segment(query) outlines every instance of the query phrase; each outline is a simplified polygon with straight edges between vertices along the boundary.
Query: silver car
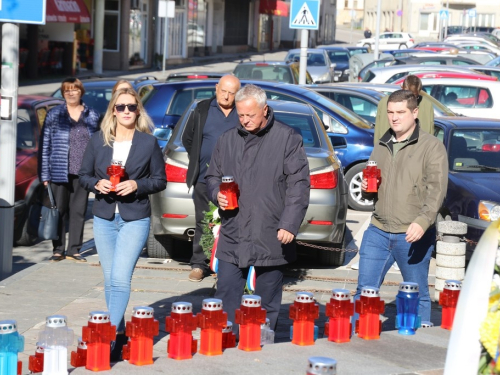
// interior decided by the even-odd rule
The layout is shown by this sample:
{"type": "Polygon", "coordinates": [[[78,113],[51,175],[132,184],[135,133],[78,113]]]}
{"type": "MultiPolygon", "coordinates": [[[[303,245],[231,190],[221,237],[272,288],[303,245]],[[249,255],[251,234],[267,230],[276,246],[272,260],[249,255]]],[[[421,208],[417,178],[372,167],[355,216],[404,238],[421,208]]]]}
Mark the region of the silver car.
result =
{"type": "MultiPolygon", "coordinates": [[[[307,49],[307,70],[313,79],[314,83],[327,83],[334,82],[334,71],[335,65],[329,59],[327,51],[322,49],[317,48],[315,49],[307,49]]],[[[300,61],[300,49],[291,49],[288,53],[284,61],[300,61]]]]}
{"type": "MultiPolygon", "coordinates": [[[[297,236],[298,241],[345,248],[345,230],[347,210],[347,187],[340,163],[327,136],[324,126],[313,108],[306,104],[269,100],[268,104],[273,108],[276,119],[296,129],[302,136],[309,163],[311,180],[310,203],[297,236]]],[[[163,150],[166,164],[167,182],[167,189],[151,196],[152,213],[151,228],[147,244],[148,256],[155,258],[165,258],[173,256],[178,248],[173,240],[190,240],[194,234],[195,222],[195,211],[192,196],[193,191],[188,191],[186,180],[188,156],[182,143],[182,135],[188,119],[192,115],[197,103],[193,102],[187,109],[177,124],[168,143],[163,150]]],[[[318,259],[324,265],[342,266],[345,256],[345,252],[325,251],[318,251],[318,259]]]]}

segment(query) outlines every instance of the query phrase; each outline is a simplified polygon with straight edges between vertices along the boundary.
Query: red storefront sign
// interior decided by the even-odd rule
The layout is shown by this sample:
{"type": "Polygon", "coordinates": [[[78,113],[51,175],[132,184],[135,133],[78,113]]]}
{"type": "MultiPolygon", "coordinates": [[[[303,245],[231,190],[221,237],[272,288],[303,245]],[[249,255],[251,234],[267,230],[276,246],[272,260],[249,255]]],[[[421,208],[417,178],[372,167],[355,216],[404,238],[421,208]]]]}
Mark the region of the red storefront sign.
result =
{"type": "Polygon", "coordinates": [[[259,11],[260,14],[271,14],[271,15],[287,17],[289,16],[289,4],[279,0],[260,0],[259,11]]]}
{"type": "Polygon", "coordinates": [[[80,23],[90,23],[90,15],[88,10],[83,0],[47,0],[46,7],[46,22],[80,23]]]}

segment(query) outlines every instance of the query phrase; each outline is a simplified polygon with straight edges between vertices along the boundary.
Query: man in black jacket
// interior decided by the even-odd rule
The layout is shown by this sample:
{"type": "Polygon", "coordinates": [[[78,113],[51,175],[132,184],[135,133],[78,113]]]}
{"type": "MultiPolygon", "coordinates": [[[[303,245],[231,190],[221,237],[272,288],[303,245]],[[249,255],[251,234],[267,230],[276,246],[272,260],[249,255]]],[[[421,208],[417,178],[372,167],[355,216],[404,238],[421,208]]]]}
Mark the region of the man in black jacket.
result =
{"type": "Polygon", "coordinates": [[[209,270],[207,265],[208,261],[199,243],[203,230],[204,212],[209,210],[208,197],[204,178],[210,161],[213,149],[219,136],[227,130],[236,126],[239,122],[234,103],[235,95],[240,87],[240,81],[232,75],[226,75],[221,78],[216,86],[216,96],[199,102],[193,114],[190,118],[183,134],[182,141],[189,156],[189,163],[186,181],[189,189],[194,185],[193,197],[195,208],[196,227],[193,242],[193,254],[190,262],[192,269],[189,275],[189,281],[199,282],[205,277],[209,270]]]}
{"type": "Polygon", "coordinates": [[[256,295],[260,296],[272,329],[276,329],[282,294],[283,266],[296,260],[295,239],[305,215],[309,203],[310,183],[309,167],[301,136],[294,129],[275,120],[272,109],[266,105],[266,92],[255,85],[246,85],[236,95],[236,106],[241,125],[224,133],[217,142],[206,176],[209,199],[221,209],[220,214],[222,221],[217,248],[218,272],[216,298],[221,299],[229,320],[234,322],[235,311],[239,306],[250,265],[254,266],[256,274],[256,295]],[[226,210],[228,203],[225,195],[221,193],[219,188],[223,176],[233,176],[239,187],[238,209],[226,210]]]}

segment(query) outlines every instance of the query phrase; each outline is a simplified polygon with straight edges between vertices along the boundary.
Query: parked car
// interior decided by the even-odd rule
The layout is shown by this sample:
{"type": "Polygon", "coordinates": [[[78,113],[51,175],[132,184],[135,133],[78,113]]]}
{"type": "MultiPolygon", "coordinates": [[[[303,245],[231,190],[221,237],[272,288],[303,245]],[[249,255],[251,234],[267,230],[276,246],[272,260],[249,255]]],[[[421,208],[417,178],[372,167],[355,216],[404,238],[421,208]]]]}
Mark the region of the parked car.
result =
{"type": "Polygon", "coordinates": [[[498,114],[500,110],[500,102],[495,99],[500,97],[500,82],[492,81],[444,78],[439,80],[431,79],[422,79],[423,89],[429,94],[444,104],[453,111],[459,114],[466,116],[484,118],[498,118],[498,114]]]}
{"type": "MultiPolygon", "coordinates": [[[[310,105],[271,100],[267,102],[274,111],[275,119],[292,127],[302,135],[311,173],[311,182],[310,203],[296,239],[310,243],[332,245],[345,248],[345,229],[347,210],[347,188],[340,163],[335,154],[321,121],[316,112],[310,105]]],[[[186,240],[195,230],[195,213],[192,195],[185,184],[188,164],[188,156],[182,143],[182,135],[189,117],[194,115],[195,101],[187,109],[178,123],[164,151],[168,184],[166,190],[151,196],[152,210],[151,227],[147,244],[148,256],[156,258],[163,258],[174,255],[174,239],[186,240]]],[[[344,262],[345,252],[320,251],[318,254],[321,264],[340,266],[344,262]]]]}
{"type": "MultiPolygon", "coordinates": [[[[470,73],[454,72],[443,71],[439,72],[429,72],[415,73],[411,74],[414,75],[421,79],[439,79],[444,78],[463,79],[467,79],[493,81],[498,81],[498,78],[494,77],[484,74],[479,73],[475,73],[471,69],[470,73]]],[[[407,77],[403,77],[392,83],[397,85],[401,85],[407,77]]]]}
{"type": "Polygon", "coordinates": [[[442,71],[447,72],[470,73],[470,70],[465,67],[458,66],[440,65],[407,64],[401,65],[393,65],[382,68],[371,68],[365,75],[362,82],[381,83],[392,83],[410,74],[424,73],[429,71],[433,72],[442,71]]]}
{"type": "Polygon", "coordinates": [[[440,52],[454,50],[459,48],[458,46],[452,43],[438,42],[420,42],[413,46],[414,49],[421,50],[427,50],[436,52],[440,52]]]}
{"type": "MultiPolygon", "coordinates": [[[[334,81],[334,69],[335,65],[329,59],[327,51],[322,49],[307,49],[307,70],[310,74],[313,80],[313,83],[325,83],[334,81]]],[[[285,61],[300,61],[300,49],[293,49],[289,50],[285,58],[285,61]]]]}
{"type": "MultiPolygon", "coordinates": [[[[272,82],[243,80],[242,84],[252,83],[258,85],[266,91],[268,99],[288,101],[308,104],[313,107],[325,125],[334,145],[338,145],[334,151],[340,160],[348,181],[360,173],[369,157],[373,147],[373,127],[370,123],[353,112],[333,101],[309,89],[296,85],[272,82]]],[[[193,98],[200,99],[212,97],[215,93],[215,85],[217,81],[212,80],[156,84],[144,105],[146,109],[156,124],[163,124],[162,126],[173,120],[171,107],[175,106],[179,111],[188,107],[193,98]],[[185,96],[190,100],[187,104],[177,98],[185,96]]],[[[349,205],[353,208],[359,210],[369,210],[371,203],[367,203],[361,199],[357,201],[352,193],[349,198],[349,205]]],[[[169,125],[169,129],[173,129],[175,124],[169,125]]],[[[165,140],[160,141],[165,144],[165,140]]]]}
{"type": "Polygon", "coordinates": [[[334,75],[334,81],[339,82],[348,81],[349,77],[349,60],[351,56],[349,49],[344,47],[332,47],[326,46],[320,48],[327,51],[329,57],[331,62],[335,64],[334,75]]]}
{"type": "Polygon", "coordinates": [[[467,66],[467,69],[494,77],[496,77],[500,82],[500,66],[498,67],[489,66],[481,65],[469,65],[471,66],[467,66]]]}
{"type": "Polygon", "coordinates": [[[412,48],[413,49],[387,50],[383,52],[386,53],[391,54],[394,58],[394,59],[407,57],[414,56],[427,56],[430,54],[435,54],[435,52],[433,51],[428,50],[424,50],[412,48]]]}
{"type": "Polygon", "coordinates": [[[472,65],[477,65],[476,61],[470,58],[459,55],[445,54],[427,54],[422,56],[411,56],[409,57],[396,59],[394,65],[414,64],[429,65],[451,65],[455,66],[472,65]]]}
{"type": "MultiPolygon", "coordinates": [[[[379,39],[379,50],[405,49],[410,48],[415,44],[414,39],[409,33],[397,32],[385,32],[380,34],[379,39]]],[[[362,39],[358,41],[356,45],[360,47],[363,46],[369,48],[373,50],[375,46],[376,37],[371,37],[373,38],[362,39]]]]}
{"type": "Polygon", "coordinates": [[[446,27],[446,35],[460,34],[467,33],[469,29],[470,28],[461,25],[457,26],[453,26],[451,25],[446,27]]]}
{"type": "MultiPolygon", "coordinates": [[[[242,62],[237,65],[233,71],[233,75],[240,79],[248,79],[269,81],[295,84],[299,84],[299,75],[300,65],[298,62],[286,61],[251,61],[247,62],[242,62]]],[[[313,83],[313,79],[306,69],[306,83],[308,84],[313,83]]]]}
{"type": "Polygon", "coordinates": [[[446,38],[444,42],[452,43],[467,42],[484,43],[489,44],[493,46],[499,47],[500,44],[497,38],[490,34],[473,35],[469,34],[460,34],[458,35],[453,35],[446,38]]]}
{"type": "Polygon", "coordinates": [[[16,161],[14,202],[14,243],[21,246],[29,246],[33,244],[37,238],[29,233],[28,228],[28,219],[31,208],[38,199],[43,188],[43,184],[39,181],[37,172],[38,158],[39,134],[47,113],[51,108],[63,103],[62,100],[50,97],[19,95],[18,100],[17,125],[16,150],[16,161]]]}
{"type": "Polygon", "coordinates": [[[465,50],[479,51],[488,52],[494,53],[496,56],[500,55],[500,48],[498,47],[492,46],[488,44],[479,43],[463,42],[459,42],[461,43],[457,43],[457,46],[465,50]]]}
{"type": "Polygon", "coordinates": [[[500,155],[500,120],[487,120],[478,118],[456,117],[455,118],[438,118],[435,123],[435,135],[443,141],[447,149],[449,161],[449,180],[447,193],[440,215],[440,219],[450,218],[454,220],[466,223],[469,228],[465,238],[477,242],[488,225],[500,217],[500,155]]]}
{"type": "MultiPolygon", "coordinates": [[[[373,68],[382,68],[392,66],[394,63],[394,58],[392,55],[386,54],[387,55],[378,60],[373,61],[367,64],[360,69],[357,76],[357,81],[362,82],[369,71],[373,68]]],[[[350,68],[351,73],[354,70],[350,68]]],[[[352,60],[350,60],[351,64],[352,60]]]]}
{"type": "Polygon", "coordinates": [[[171,82],[189,80],[213,79],[220,78],[228,73],[214,72],[193,72],[189,71],[187,72],[182,72],[172,73],[167,76],[166,82],[171,82]]]}
{"type": "Polygon", "coordinates": [[[494,67],[500,67],[500,56],[492,60],[485,64],[484,64],[485,66],[494,67]]]}
{"type": "Polygon", "coordinates": [[[369,49],[367,47],[349,46],[344,47],[347,48],[351,57],[355,55],[360,54],[369,53],[369,49]]]}
{"type": "MultiPolygon", "coordinates": [[[[82,98],[83,102],[88,106],[99,112],[102,117],[105,113],[112,95],[112,88],[120,78],[103,78],[83,79],[82,77],[82,82],[85,89],[85,93],[82,98]]],[[[152,88],[152,84],[158,82],[157,78],[153,76],[149,76],[145,75],[129,81],[130,83],[143,99],[152,88]]],[[[63,99],[63,96],[59,87],[52,95],[52,97],[63,99]]]]}

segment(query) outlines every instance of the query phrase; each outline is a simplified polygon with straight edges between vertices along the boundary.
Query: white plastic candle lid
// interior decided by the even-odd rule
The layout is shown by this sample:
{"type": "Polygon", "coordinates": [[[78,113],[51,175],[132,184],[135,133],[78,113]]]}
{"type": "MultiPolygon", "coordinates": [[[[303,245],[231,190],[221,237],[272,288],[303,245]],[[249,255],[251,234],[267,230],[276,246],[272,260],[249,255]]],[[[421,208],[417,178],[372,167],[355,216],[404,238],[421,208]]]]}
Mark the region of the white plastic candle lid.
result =
{"type": "Polygon", "coordinates": [[[232,176],[223,176],[222,178],[222,182],[225,183],[235,182],[234,181],[234,177],[232,176]]]}
{"type": "Polygon", "coordinates": [[[325,357],[310,357],[308,360],[309,364],[308,366],[307,373],[313,375],[336,375],[336,369],[337,361],[333,359],[325,357]]]}
{"type": "Polygon", "coordinates": [[[261,297],[256,295],[244,295],[242,296],[241,305],[249,307],[260,307],[261,305],[261,297]]]}
{"type": "Polygon", "coordinates": [[[377,166],[377,162],[375,161],[371,161],[371,160],[367,162],[367,166],[377,166]]]}
{"type": "Polygon", "coordinates": [[[332,297],[333,299],[342,301],[343,300],[350,300],[351,297],[350,292],[349,290],[345,289],[333,289],[332,292],[332,297]]]}
{"type": "Polygon", "coordinates": [[[446,280],[444,285],[444,289],[453,290],[461,290],[462,286],[462,282],[457,280],[446,280]]]}
{"type": "Polygon", "coordinates": [[[17,332],[17,322],[14,320],[3,320],[1,321],[0,322],[0,334],[7,334],[17,332]]]}
{"type": "Polygon", "coordinates": [[[202,302],[202,309],[208,311],[219,311],[223,309],[223,305],[222,300],[213,298],[209,298],[211,299],[204,299],[202,302]]]}
{"type": "Polygon", "coordinates": [[[379,288],[373,287],[363,287],[361,293],[362,296],[371,297],[379,297],[379,288]]]}
{"type": "Polygon", "coordinates": [[[419,287],[418,283],[410,282],[401,282],[399,286],[399,291],[410,293],[418,293],[419,291],[419,287]]]}
{"type": "Polygon", "coordinates": [[[307,303],[314,302],[314,297],[313,293],[307,292],[298,292],[296,293],[295,302],[303,303],[307,303]]]}
{"type": "Polygon", "coordinates": [[[110,317],[109,312],[103,311],[93,311],[89,313],[89,317],[88,321],[90,322],[99,324],[104,323],[110,323],[110,317]]]}
{"type": "Polygon", "coordinates": [[[226,325],[222,330],[223,333],[227,333],[232,332],[233,328],[233,323],[231,321],[227,321],[226,325]]]}
{"type": "Polygon", "coordinates": [[[152,307],[146,306],[137,306],[133,308],[132,316],[134,317],[143,319],[148,318],[153,318],[154,316],[154,310],[152,307]]]}
{"type": "Polygon", "coordinates": [[[172,304],[171,311],[173,313],[183,314],[188,313],[192,313],[192,304],[188,302],[175,302],[172,304]]]}
{"type": "Polygon", "coordinates": [[[46,327],[51,328],[59,328],[66,327],[67,325],[67,317],[62,315],[51,315],[53,316],[48,316],[46,319],[46,327]]]}
{"type": "Polygon", "coordinates": [[[78,340],[78,348],[83,349],[87,349],[87,344],[82,339],[82,337],[79,337],[78,340]]]}

